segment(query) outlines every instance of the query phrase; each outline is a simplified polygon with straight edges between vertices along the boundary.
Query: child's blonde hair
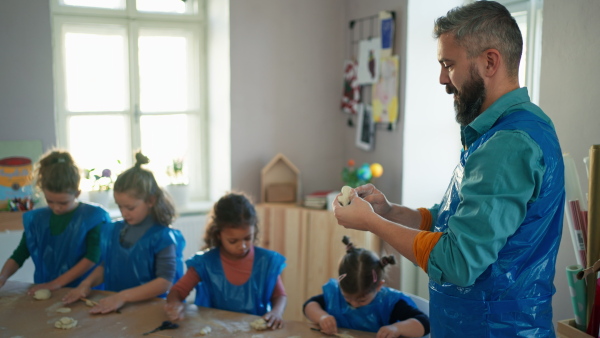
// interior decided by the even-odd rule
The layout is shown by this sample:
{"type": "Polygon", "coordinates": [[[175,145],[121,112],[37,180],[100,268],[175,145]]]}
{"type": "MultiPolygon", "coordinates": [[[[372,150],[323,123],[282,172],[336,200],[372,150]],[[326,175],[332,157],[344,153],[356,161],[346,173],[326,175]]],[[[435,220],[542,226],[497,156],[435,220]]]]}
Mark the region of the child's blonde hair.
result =
{"type": "Polygon", "coordinates": [[[343,236],[342,242],[346,245],[346,254],[342,258],[339,265],[339,280],[340,288],[346,293],[353,295],[365,295],[376,290],[379,282],[384,279],[385,273],[385,267],[389,264],[395,264],[395,259],[393,255],[385,256],[380,259],[376,254],[369,250],[360,248],[356,248],[347,236],[343,236]]]}
{"type": "Polygon", "coordinates": [[[79,167],[75,163],[70,153],[59,149],[55,149],[44,154],[36,164],[34,176],[36,180],[36,186],[42,190],[47,190],[54,193],[62,193],[77,194],[79,191],[80,179],[81,179],[79,167]]]}
{"type": "Polygon", "coordinates": [[[235,193],[231,192],[221,197],[214,205],[210,217],[210,221],[206,228],[204,238],[205,245],[204,249],[212,248],[221,246],[221,242],[219,236],[220,232],[225,228],[238,228],[244,226],[254,226],[254,240],[252,241],[256,242],[258,233],[258,220],[255,208],[248,197],[242,193],[235,193]]]}
{"type": "Polygon", "coordinates": [[[154,198],[154,203],[151,212],[154,219],[163,226],[168,226],[172,223],[176,216],[176,212],[174,204],[171,199],[158,185],[152,172],[146,169],[141,168],[142,165],[149,163],[149,159],[140,152],[135,153],[136,162],[134,166],[120,174],[117,178],[114,184],[114,192],[127,193],[136,198],[149,202],[154,198]]]}

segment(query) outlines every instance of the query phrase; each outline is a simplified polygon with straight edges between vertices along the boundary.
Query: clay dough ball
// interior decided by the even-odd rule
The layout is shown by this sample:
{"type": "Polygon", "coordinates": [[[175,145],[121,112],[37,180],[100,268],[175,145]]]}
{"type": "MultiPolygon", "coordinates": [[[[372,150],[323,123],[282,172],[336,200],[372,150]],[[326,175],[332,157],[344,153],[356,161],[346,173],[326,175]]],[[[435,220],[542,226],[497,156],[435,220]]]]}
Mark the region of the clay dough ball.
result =
{"type": "Polygon", "coordinates": [[[345,206],[349,204],[349,199],[350,193],[352,189],[350,186],[343,186],[341,190],[342,195],[338,197],[338,201],[340,202],[342,206],[345,206]]]}
{"type": "Polygon", "coordinates": [[[41,300],[45,300],[50,298],[51,296],[51,291],[47,289],[40,289],[34,292],[34,299],[41,300]]]}
{"type": "Polygon", "coordinates": [[[56,321],[54,325],[56,328],[63,329],[70,329],[76,326],[78,321],[70,317],[62,317],[60,320],[56,321]]]}
{"type": "Polygon", "coordinates": [[[93,301],[89,300],[85,300],[85,302],[86,306],[90,307],[94,307],[95,305],[93,301]]]}
{"type": "Polygon", "coordinates": [[[259,318],[250,323],[251,328],[252,328],[259,331],[268,329],[267,328],[267,323],[263,318],[259,318]]]}
{"type": "Polygon", "coordinates": [[[209,334],[212,330],[210,326],[205,326],[207,327],[202,328],[199,333],[202,335],[206,335],[209,334]]]}
{"type": "Polygon", "coordinates": [[[67,313],[71,312],[71,308],[65,307],[62,307],[58,308],[54,311],[61,313],[67,313]]]}

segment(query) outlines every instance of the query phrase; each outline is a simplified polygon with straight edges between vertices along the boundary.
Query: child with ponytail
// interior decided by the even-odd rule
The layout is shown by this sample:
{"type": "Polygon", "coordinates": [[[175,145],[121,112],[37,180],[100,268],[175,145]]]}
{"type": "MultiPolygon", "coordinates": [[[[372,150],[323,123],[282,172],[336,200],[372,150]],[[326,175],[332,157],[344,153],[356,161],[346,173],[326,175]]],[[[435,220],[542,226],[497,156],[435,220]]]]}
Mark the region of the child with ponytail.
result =
{"type": "Polygon", "coordinates": [[[94,270],[79,286],[68,293],[62,300],[67,304],[89,295],[92,288],[103,283],[104,289],[116,293],[108,297],[101,299],[98,304],[91,309],[91,313],[107,313],[115,311],[127,303],[158,297],[165,297],[168,290],[183,274],[183,252],[185,241],[180,231],[171,227],[175,214],[175,206],[169,197],[158,185],[152,172],[140,166],[150,162],[147,157],[138,151],[135,166],[120,174],[114,184],[114,195],[115,201],[124,218],[113,223],[104,234],[103,253],[103,263],[94,270]]]}
{"type": "Polygon", "coordinates": [[[377,337],[420,337],[429,333],[429,317],[417,309],[415,304],[408,296],[397,290],[384,286],[385,267],[389,264],[395,264],[394,256],[386,256],[379,259],[376,254],[368,250],[355,247],[348,237],[344,235],[343,242],[346,246],[346,255],[340,260],[338,280],[332,279],[323,286],[323,294],[310,298],[304,305],[304,312],[307,318],[319,325],[322,332],[328,334],[337,334],[337,327],[373,332],[377,332],[377,337]]]}

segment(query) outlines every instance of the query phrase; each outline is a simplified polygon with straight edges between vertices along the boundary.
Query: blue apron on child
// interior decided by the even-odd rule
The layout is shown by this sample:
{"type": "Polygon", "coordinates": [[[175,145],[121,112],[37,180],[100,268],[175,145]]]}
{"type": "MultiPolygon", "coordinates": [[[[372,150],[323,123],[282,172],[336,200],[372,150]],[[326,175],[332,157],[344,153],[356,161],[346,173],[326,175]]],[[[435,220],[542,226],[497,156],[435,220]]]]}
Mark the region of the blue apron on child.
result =
{"type": "MultiPolygon", "coordinates": [[[[104,290],[117,292],[142,285],[157,278],[155,269],[156,263],[155,257],[162,250],[171,245],[176,245],[177,259],[180,259],[185,243],[179,231],[159,224],[155,224],[146,231],[139,240],[129,248],[123,247],[120,242],[120,234],[125,225],[124,221],[120,220],[112,224],[111,228],[107,233],[107,240],[105,247],[106,252],[104,256],[104,290]]],[[[176,266],[177,267],[176,276],[172,282],[175,283],[183,273],[183,264],[178,262],[176,266]]],[[[164,298],[166,293],[158,296],[164,298]]]]}
{"type": "Polygon", "coordinates": [[[499,119],[495,125],[464,152],[450,185],[440,205],[438,217],[433,230],[439,232],[447,231],[449,219],[456,211],[461,200],[459,194],[465,164],[470,154],[480,147],[496,132],[502,130],[523,130],[541,147],[546,168],[543,178],[540,196],[533,202],[528,204],[524,221],[499,252],[497,260],[486,269],[471,286],[462,287],[449,283],[439,284],[430,279],[430,312],[432,337],[551,337],[555,335],[552,320],[552,308],[551,299],[555,291],[553,283],[557,250],[561,239],[564,201],[564,170],[561,151],[553,127],[531,112],[517,111],[499,119]]]}
{"type": "Polygon", "coordinates": [[[334,279],[330,279],[322,288],[326,306],[324,310],[335,318],[338,327],[371,332],[378,332],[381,327],[393,324],[389,322],[392,312],[398,301],[403,300],[416,309],[417,307],[413,300],[401,292],[387,287],[382,287],[375,297],[369,304],[356,308],[349,305],[341,293],[338,280],[334,279]]]}
{"type": "MultiPolygon", "coordinates": [[[[23,223],[27,246],[35,267],[34,280],[36,284],[49,282],[57,278],[69,270],[85,257],[87,249],[86,236],[90,230],[102,223],[110,223],[109,214],[101,207],[80,202],[79,206],[75,209],[71,221],[61,234],[55,235],[50,234],[50,218],[53,212],[50,208],[46,207],[29,211],[23,214],[23,223]]],[[[93,269],[93,268],[81,276],[65,286],[70,287],[76,287],[93,269]]]]}
{"type": "Polygon", "coordinates": [[[231,284],[226,278],[221,261],[219,248],[214,248],[208,251],[197,254],[186,262],[188,267],[193,267],[202,281],[196,286],[196,297],[195,304],[199,306],[208,307],[231,311],[240,312],[262,316],[271,310],[271,298],[278,278],[285,266],[285,257],[276,252],[262,248],[254,247],[254,260],[251,275],[247,282],[238,286],[231,284]]]}

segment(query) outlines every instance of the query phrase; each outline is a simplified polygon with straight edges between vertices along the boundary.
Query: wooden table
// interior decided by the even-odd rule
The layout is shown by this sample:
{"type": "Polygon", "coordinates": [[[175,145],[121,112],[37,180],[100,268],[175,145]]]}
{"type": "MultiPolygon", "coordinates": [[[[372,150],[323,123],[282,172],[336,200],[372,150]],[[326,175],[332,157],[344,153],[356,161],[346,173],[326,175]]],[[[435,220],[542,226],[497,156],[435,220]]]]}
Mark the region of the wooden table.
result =
{"type": "MultiPolygon", "coordinates": [[[[36,300],[26,294],[29,284],[9,280],[0,290],[0,337],[83,337],[87,338],[100,337],[141,337],[142,333],[150,331],[167,319],[163,310],[164,300],[159,298],[127,305],[121,309],[121,313],[114,313],[103,315],[93,315],[88,313],[89,309],[82,301],[67,305],[73,311],[65,314],[56,312],[57,308],[65,306],[60,301],[70,288],[64,288],[53,292],[49,300],[36,300]],[[78,320],[77,327],[68,330],[54,328],[54,322],[65,316],[78,320]]],[[[201,337],[200,330],[209,325],[213,331],[205,337],[247,337],[254,338],[287,337],[327,337],[323,333],[311,330],[312,325],[297,321],[285,321],[284,329],[261,331],[256,331],[250,328],[250,323],[260,317],[257,316],[208,308],[199,308],[189,303],[186,307],[186,319],[181,321],[179,329],[159,331],[155,334],[148,335],[148,337],[201,337]]],[[[338,329],[339,333],[346,334],[356,337],[375,337],[374,333],[343,329],[338,329]]],[[[89,299],[97,301],[113,293],[105,291],[93,291],[89,299]]]]}

